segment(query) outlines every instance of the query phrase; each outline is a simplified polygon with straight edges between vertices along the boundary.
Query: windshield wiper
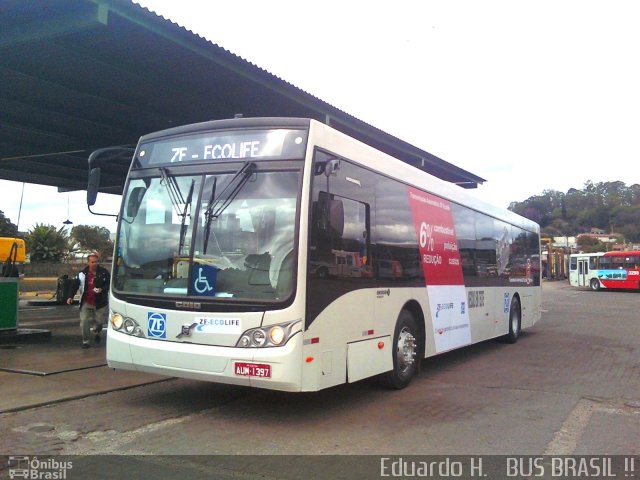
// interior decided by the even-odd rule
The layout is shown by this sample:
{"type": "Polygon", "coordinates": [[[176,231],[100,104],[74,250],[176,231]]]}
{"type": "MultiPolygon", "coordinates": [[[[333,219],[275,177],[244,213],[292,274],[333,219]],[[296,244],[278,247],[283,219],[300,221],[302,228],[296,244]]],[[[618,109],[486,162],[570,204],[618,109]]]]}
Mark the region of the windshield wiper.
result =
{"type": "Polygon", "coordinates": [[[204,243],[203,248],[203,254],[206,254],[207,250],[210,233],[211,222],[219,217],[228,206],[229,206],[252,176],[256,169],[255,163],[251,162],[246,162],[234,175],[215,201],[214,202],[216,185],[215,179],[209,203],[204,214],[206,219],[204,243]]]}
{"type": "Polygon", "coordinates": [[[178,255],[183,255],[182,251],[185,241],[187,228],[186,219],[187,215],[187,211],[190,210],[193,194],[195,182],[195,179],[192,180],[182,214],[181,224],[180,231],[180,237],[179,242],[178,255]]]}
{"type": "MultiPolygon", "coordinates": [[[[209,213],[209,207],[205,212],[206,221],[204,229],[204,253],[206,254],[207,247],[209,239],[210,232],[210,228],[212,217],[209,213]]],[[[212,205],[215,197],[217,185],[217,177],[214,177],[211,192],[207,205],[208,207],[212,205]]]]}
{"type": "Polygon", "coordinates": [[[176,215],[180,215],[179,205],[185,203],[182,194],[175,178],[175,177],[167,173],[167,169],[162,167],[159,169],[161,174],[162,180],[167,190],[168,194],[176,215]]]}

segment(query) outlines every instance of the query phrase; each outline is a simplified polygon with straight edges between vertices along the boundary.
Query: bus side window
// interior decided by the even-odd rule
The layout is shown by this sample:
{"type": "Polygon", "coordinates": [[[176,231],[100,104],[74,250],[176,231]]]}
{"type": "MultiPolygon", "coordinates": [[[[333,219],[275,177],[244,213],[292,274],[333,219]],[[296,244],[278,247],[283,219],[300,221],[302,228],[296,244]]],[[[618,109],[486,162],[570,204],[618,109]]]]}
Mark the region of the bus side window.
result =
{"type": "Polygon", "coordinates": [[[338,161],[336,157],[318,149],[315,154],[312,214],[310,246],[310,273],[319,278],[335,277],[368,278],[372,277],[371,259],[370,228],[371,204],[373,200],[373,181],[369,172],[343,159],[338,161]]]}

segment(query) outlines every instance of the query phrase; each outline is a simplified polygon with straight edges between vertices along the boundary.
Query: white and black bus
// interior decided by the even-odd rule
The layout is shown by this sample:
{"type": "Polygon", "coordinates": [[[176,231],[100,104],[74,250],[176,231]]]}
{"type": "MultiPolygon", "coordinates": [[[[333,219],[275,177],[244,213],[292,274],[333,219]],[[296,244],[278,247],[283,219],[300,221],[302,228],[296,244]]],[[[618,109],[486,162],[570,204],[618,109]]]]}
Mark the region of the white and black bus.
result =
{"type": "MultiPolygon", "coordinates": [[[[106,361],[112,367],[209,381],[289,391],[313,391],[378,375],[391,387],[402,388],[410,383],[420,359],[498,336],[514,343],[522,330],[539,320],[541,299],[539,225],[509,211],[487,205],[465,191],[314,120],[289,118],[246,118],[193,124],[143,136],[136,147],[123,194],[112,275],[106,361]]],[[[89,204],[94,203],[99,167],[90,162],[89,204]]]]}

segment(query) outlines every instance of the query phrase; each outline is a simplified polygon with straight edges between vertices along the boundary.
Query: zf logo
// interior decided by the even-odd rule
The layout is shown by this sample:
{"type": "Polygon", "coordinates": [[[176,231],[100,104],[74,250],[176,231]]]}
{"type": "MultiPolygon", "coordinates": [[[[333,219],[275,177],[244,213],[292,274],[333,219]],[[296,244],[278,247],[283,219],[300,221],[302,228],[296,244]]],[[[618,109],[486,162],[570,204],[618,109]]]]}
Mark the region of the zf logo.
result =
{"type": "Polygon", "coordinates": [[[158,338],[166,338],[166,314],[162,313],[148,312],[148,333],[151,337],[158,338]]]}

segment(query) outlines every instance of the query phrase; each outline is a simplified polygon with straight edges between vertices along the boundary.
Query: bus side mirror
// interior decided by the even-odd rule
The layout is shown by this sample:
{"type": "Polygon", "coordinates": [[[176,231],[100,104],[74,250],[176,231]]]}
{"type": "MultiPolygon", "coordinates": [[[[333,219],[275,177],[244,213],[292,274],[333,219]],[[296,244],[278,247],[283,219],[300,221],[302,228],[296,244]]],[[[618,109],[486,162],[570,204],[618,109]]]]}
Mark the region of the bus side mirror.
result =
{"type": "Polygon", "coordinates": [[[340,168],[340,160],[334,158],[326,161],[322,161],[314,163],[314,176],[322,175],[323,174],[328,177],[336,173],[340,168]]]}
{"type": "Polygon", "coordinates": [[[100,183],[101,170],[98,166],[90,170],[88,179],[87,192],[87,205],[91,206],[95,205],[97,199],[98,191],[100,183]]]}
{"type": "Polygon", "coordinates": [[[337,159],[332,159],[328,161],[327,161],[325,165],[324,172],[325,176],[329,177],[330,176],[336,173],[340,168],[340,161],[337,159]]]}
{"type": "Polygon", "coordinates": [[[127,203],[126,210],[126,216],[129,218],[135,218],[141,205],[143,199],[146,192],[146,188],[141,186],[142,187],[136,187],[131,190],[127,203]]]}

